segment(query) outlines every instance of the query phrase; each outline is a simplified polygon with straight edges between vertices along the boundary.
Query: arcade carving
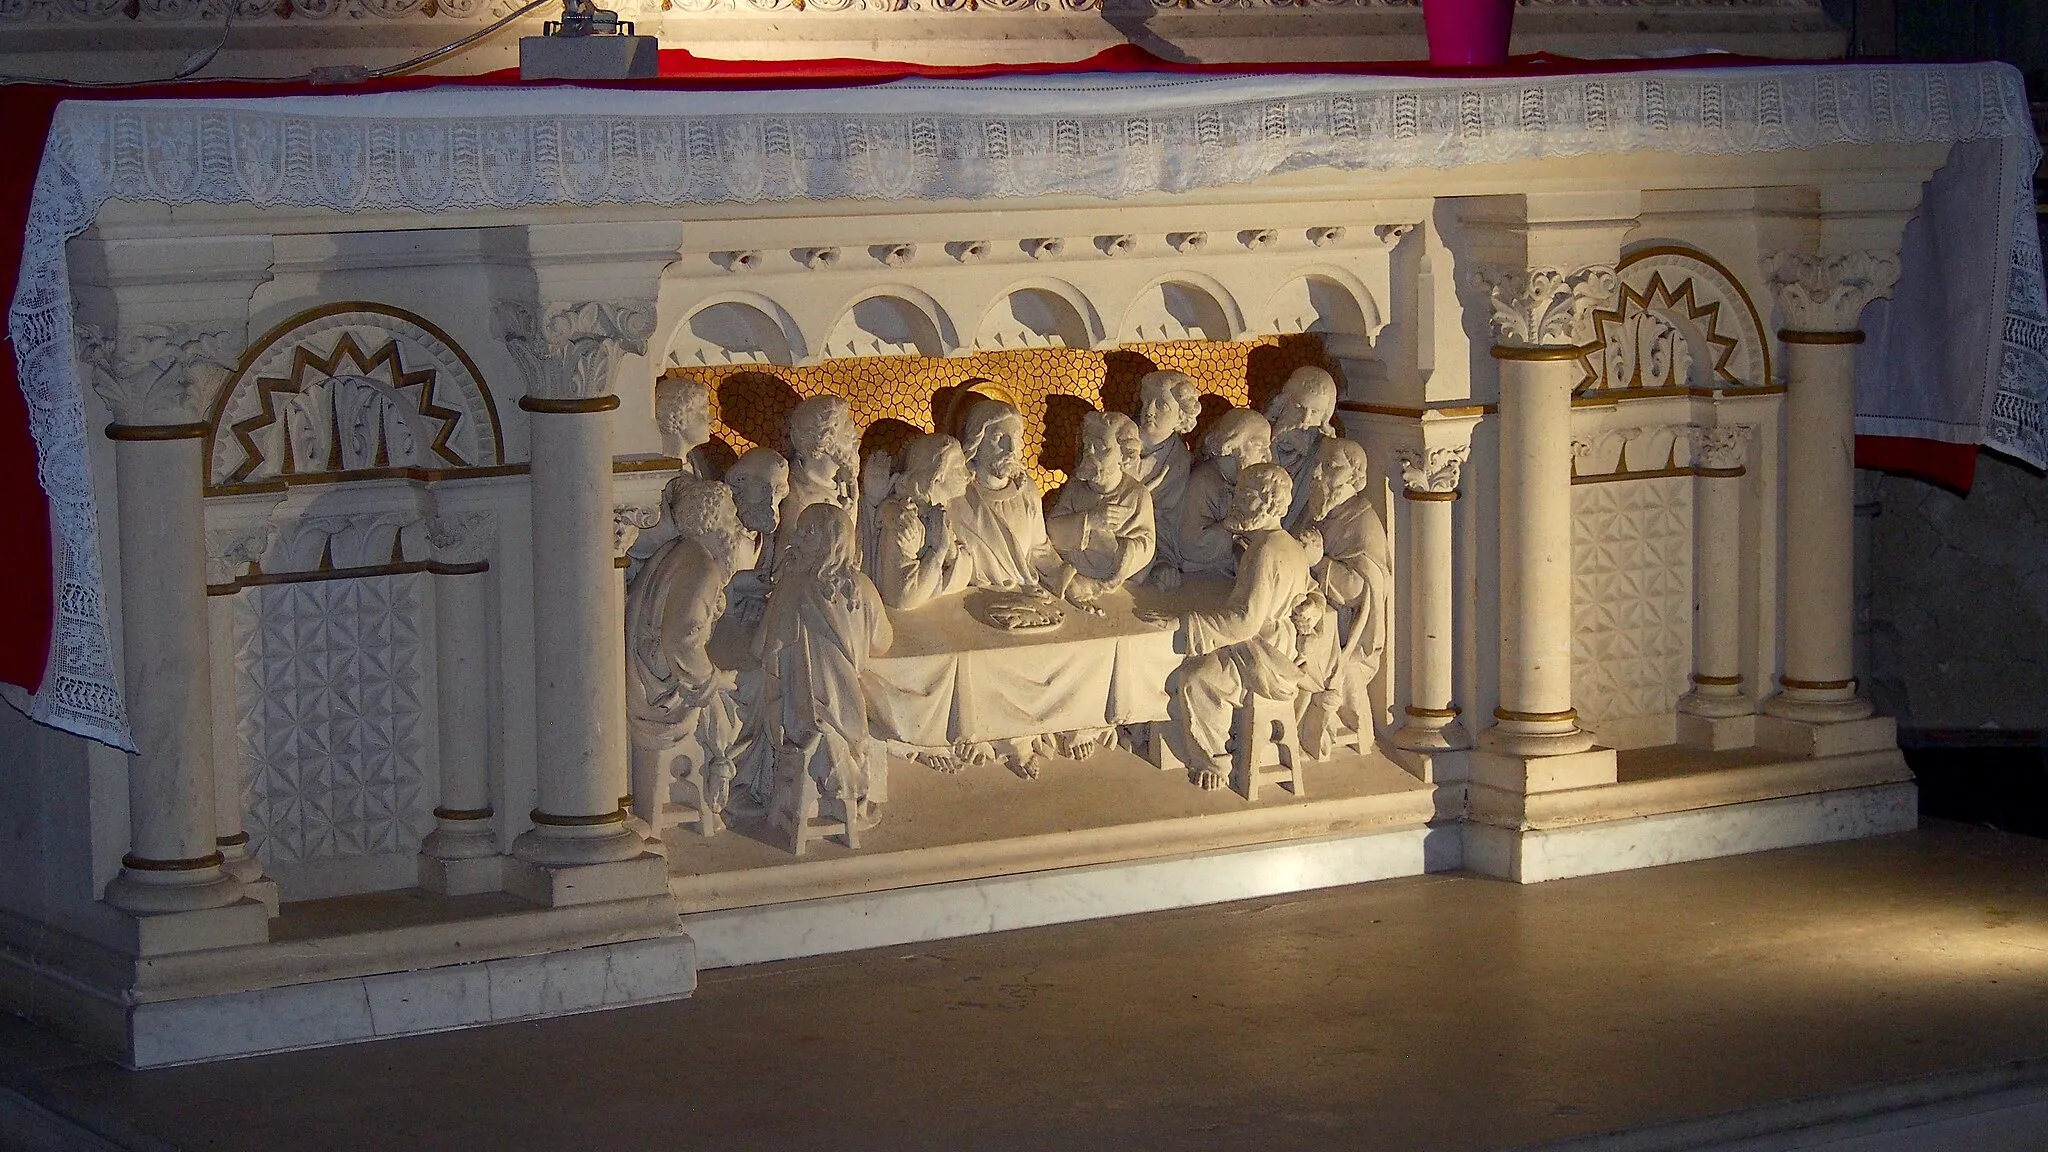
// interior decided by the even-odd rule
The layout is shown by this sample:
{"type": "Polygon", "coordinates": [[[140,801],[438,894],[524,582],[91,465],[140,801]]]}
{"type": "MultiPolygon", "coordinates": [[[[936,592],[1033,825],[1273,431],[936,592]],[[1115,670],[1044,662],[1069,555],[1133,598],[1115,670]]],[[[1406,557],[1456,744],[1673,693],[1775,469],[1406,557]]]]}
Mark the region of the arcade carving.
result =
{"type": "Polygon", "coordinates": [[[1191,786],[1255,796],[1263,777],[1305,794],[1305,765],[1371,744],[1369,689],[1385,649],[1392,580],[1386,528],[1373,502],[1374,472],[1361,445],[1335,432],[1336,382],[1323,369],[1301,368],[1262,412],[1226,410],[1190,452],[1201,399],[1187,375],[1161,370],[1140,380],[1135,413],[1086,411],[1070,480],[1047,501],[1023,461],[1024,419],[996,386],[967,395],[941,428],[860,458],[861,437],[841,396],[813,395],[789,410],[783,433],[789,456],[757,446],[716,479],[701,454],[702,386],[666,381],[657,399],[666,453],[687,462],[662,499],[661,543],[631,572],[626,607],[629,718],[636,777],[666,791],[666,808],[708,836],[731,824],[797,852],[824,835],[855,847],[886,809],[891,756],[948,773],[998,765],[1032,779],[1048,755],[1082,759],[1113,744],[1144,750],[1161,767],[1184,767],[1191,786]]]}

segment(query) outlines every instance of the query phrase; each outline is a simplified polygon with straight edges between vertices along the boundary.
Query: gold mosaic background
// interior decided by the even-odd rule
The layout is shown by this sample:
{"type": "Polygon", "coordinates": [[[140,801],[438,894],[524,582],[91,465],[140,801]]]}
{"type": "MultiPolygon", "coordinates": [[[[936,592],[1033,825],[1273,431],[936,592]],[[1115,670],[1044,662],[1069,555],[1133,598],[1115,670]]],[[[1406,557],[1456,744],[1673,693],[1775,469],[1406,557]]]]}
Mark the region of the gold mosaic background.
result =
{"type": "Polygon", "coordinates": [[[967,390],[992,394],[1016,404],[1024,418],[1027,462],[1044,493],[1062,484],[1076,456],[1081,419],[1090,408],[1135,412],[1139,378],[1153,370],[1172,369],[1187,373],[1205,395],[1203,425],[1231,406],[1262,408],[1291,372],[1304,365],[1320,365],[1343,379],[1316,335],[1295,335],[1229,343],[1190,341],[1126,345],[1113,351],[1042,349],[984,353],[962,358],[895,357],[842,359],[800,368],[749,366],[705,369],[671,369],[670,375],[698,379],[711,387],[716,421],[714,451],[729,460],[760,443],[782,450],[784,418],[801,398],[828,393],[847,397],[862,435],[862,455],[879,448],[893,452],[915,435],[936,430],[955,432],[967,390]]]}

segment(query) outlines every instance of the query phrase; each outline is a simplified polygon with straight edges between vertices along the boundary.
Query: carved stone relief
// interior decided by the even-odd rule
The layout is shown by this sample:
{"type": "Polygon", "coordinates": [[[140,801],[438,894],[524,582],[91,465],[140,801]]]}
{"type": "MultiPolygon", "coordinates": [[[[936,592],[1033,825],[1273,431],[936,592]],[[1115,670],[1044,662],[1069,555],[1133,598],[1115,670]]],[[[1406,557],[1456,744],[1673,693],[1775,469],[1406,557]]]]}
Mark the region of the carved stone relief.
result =
{"type": "Polygon", "coordinates": [[[631,300],[541,304],[500,298],[494,305],[492,320],[525,379],[529,396],[553,399],[585,399],[610,394],[613,369],[621,353],[643,354],[655,320],[652,301],[631,300]]]}
{"type": "Polygon", "coordinates": [[[164,425],[198,422],[211,404],[216,390],[234,367],[238,352],[235,335],[224,326],[147,323],[110,334],[83,322],[75,327],[81,374],[107,402],[117,423],[136,425],[164,425]]]}
{"type": "Polygon", "coordinates": [[[492,398],[469,357],[429,321],[404,311],[372,303],[342,303],[295,317],[260,339],[214,408],[208,483],[219,488],[291,477],[343,476],[387,469],[437,471],[495,466],[502,462],[502,442],[492,398]]]}
{"type": "Polygon", "coordinates": [[[1596,376],[1588,387],[1597,390],[1632,390],[1753,388],[1771,384],[1770,345],[1753,302],[1728,271],[1703,252],[1676,246],[1659,246],[1632,253],[1617,266],[1618,295],[1613,307],[1598,309],[1593,316],[1595,335],[1605,351],[1592,361],[1596,376]]]}
{"type": "Polygon", "coordinates": [[[234,650],[237,736],[248,774],[247,823],[253,850],[267,865],[413,853],[432,824],[431,772],[424,737],[420,573],[304,582],[244,589],[236,594],[234,650]]]}
{"type": "Polygon", "coordinates": [[[1625,482],[1575,485],[1573,489],[1573,700],[1584,726],[1600,734],[1603,724],[1671,716],[1691,670],[1693,576],[1692,478],[1679,476],[1625,482]]]}
{"type": "Polygon", "coordinates": [[[1871,251],[1858,251],[1829,256],[1785,252],[1773,253],[1766,262],[1767,276],[1788,329],[1829,332],[1856,330],[1863,308],[1873,300],[1888,295],[1901,273],[1897,254],[1871,251]]]}
{"type": "Polygon", "coordinates": [[[1576,269],[1544,268],[1477,268],[1472,275],[1473,286],[1484,295],[1490,307],[1492,329],[1498,343],[1514,346],[1582,346],[1592,343],[1597,335],[1593,314],[1614,302],[1620,286],[1613,265],[1592,265],[1576,269]]]}

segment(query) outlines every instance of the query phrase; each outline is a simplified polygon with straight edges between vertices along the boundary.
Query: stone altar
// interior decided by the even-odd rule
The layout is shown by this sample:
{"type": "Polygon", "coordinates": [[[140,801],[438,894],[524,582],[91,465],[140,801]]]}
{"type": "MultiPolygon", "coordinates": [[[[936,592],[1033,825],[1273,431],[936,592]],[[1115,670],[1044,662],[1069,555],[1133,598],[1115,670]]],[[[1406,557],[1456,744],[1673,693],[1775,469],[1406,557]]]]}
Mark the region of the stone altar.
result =
{"type": "MultiPolygon", "coordinates": [[[[725,161],[533,170],[449,143],[446,189],[368,142],[473,139],[485,109],[460,93],[392,97],[369,110],[200,102],[66,108],[65,182],[82,234],[53,249],[67,301],[27,361],[73,366],[80,537],[67,559],[93,576],[127,751],[6,720],[41,822],[6,844],[5,986],[144,1066],[640,1001],[688,992],[691,932],[720,940],[720,964],[1462,866],[1523,882],[1903,827],[1914,797],[1887,720],[1870,715],[1848,670],[1851,374],[1861,308],[1899,280],[1897,248],[1929,177],[1972,147],[2001,147],[2018,80],[1994,69],[1865,68],[1679,71],[1524,83],[1315,78],[1176,82],[1173,100],[1120,80],[1166,138],[1244,131],[1176,188],[1079,183],[1155,169],[1075,166],[1049,188],[1040,154],[1005,161],[999,189],[950,160],[998,114],[989,92],[747,95],[746,104],[564,92],[523,113],[493,95],[488,118],[558,142],[568,107],[650,140],[723,140],[725,161]],[[1200,444],[1169,557],[1078,605],[1060,566],[1089,548],[1041,499],[1127,449],[1114,414],[1134,419],[1140,484],[1200,444]],[[1013,577],[894,609],[866,571],[860,517],[894,507],[900,561],[951,553],[964,463],[1014,499],[1013,577]],[[765,106],[859,139],[787,200],[765,106]],[[1266,571],[1258,684],[1218,685],[1188,665],[1248,641],[1213,619],[1266,571]],[[274,172],[320,185],[275,195],[260,149],[362,129],[368,182],[295,158],[274,172]],[[1613,145],[1595,157],[1533,151],[1527,107],[1600,115],[1613,145]],[[1318,429],[1294,532],[1265,523],[1279,476],[1271,436],[1318,429]],[[970,599],[1000,590],[1062,607],[1057,629],[1006,635],[974,619],[970,599]],[[1767,152],[1733,146],[1728,108],[1812,113],[1767,152]],[[1415,114],[1431,163],[1345,117],[1415,114]],[[1948,111],[1849,123],[1879,86],[1908,112],[1936,84],[1948,111]],[[1294,788],[1204,788],[1270,769],[1289,740],[1294,788]],[[1443,158],[1467,98],[1494,145],[1443,158]],[[655,743],[627,721],[702,691],[655,743]],[[230,149],[188,171],[144,138],[230,149]],[[811,648],[844,658],[829,674],[766,662],[811,648]],[[1002,913],[960,920],[958,903],[1000,890],[1002,913]],[[1210,535],[1211,568],[1191,563],[1189,524],[1210,535]],[[1315,401],[1304,367],[1328,374],[1336,411],[1315,401]],[[768,706],[829,703],[827,724],[768,706]],[[846,614],[775,610],[779,593],[846,614]],[[519,998],[546,969],[560,999],[519,998]],[[760,822],[736,807],[756,779],[760,822]],[[407,920],[391,892],[435,910],[407,920]]],[[[1135,147],[1089,114],[1098,97],[1045,84],[1046,117],[1002,111],[1004,132],[1074,122],[1097,147],[1135,147]]]]}

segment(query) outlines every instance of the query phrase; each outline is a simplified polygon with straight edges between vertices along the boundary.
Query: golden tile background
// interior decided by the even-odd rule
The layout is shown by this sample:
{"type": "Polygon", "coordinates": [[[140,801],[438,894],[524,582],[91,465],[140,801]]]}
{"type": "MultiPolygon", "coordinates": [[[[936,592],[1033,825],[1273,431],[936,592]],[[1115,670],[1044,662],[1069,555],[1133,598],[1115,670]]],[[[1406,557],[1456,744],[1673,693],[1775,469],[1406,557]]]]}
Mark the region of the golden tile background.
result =
{"type": "Polygon", "coordinates": [[[1075,457],[1082,416],[1094,407],[1134,413],[1139,378],[1153,370],[1172,369],[1187,373],[1204,394],[1204,425],[1232,405],[1261,408],[1294,369],[1312,363],[1342,377],[1315,335],[1295,335],[1228,343],[1195,341],[1126,345],[1113,351],[1042,349],[982,353],[961,358],[875,357],[836,360],[809,367],[750,366],[670,370],[670,375],[702,380],[713,390],[716,450],[728,460],[760,443],[782,450],[785,414],[802,398],[828,393],[846,397],[862,434],[862,456],[879,447],[894,452],[913,435],[934,430],[956,431],[965,391],[987,392],[1016,404],[1025,419],[1026,460],[1043,492],[1062,484],[1075,457]]]}

